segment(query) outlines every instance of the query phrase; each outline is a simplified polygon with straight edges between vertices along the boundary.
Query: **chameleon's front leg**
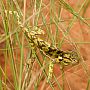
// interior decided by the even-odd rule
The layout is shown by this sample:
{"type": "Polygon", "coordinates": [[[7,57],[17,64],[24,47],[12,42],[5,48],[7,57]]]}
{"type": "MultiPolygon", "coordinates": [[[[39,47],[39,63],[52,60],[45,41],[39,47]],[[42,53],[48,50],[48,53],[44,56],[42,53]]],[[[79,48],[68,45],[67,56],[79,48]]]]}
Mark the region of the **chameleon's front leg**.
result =
{"type": "Polygon", "coordinates": [[[49,66],[48,77],[47,82],[48,82],[52,79],[53,75],[53,69],[54,65],[53,61],[50,60],[49,66]]]}

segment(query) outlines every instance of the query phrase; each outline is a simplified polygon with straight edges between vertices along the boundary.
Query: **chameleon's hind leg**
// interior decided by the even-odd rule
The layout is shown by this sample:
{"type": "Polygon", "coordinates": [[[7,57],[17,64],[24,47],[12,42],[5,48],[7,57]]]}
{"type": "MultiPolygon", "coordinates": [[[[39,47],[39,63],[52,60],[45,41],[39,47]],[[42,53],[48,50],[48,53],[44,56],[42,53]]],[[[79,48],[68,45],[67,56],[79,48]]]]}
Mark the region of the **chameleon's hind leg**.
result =
{"type": "Polygon", "coordinates": [[[22,90],[27,90],[25,89],[29,86],[32,74],[32,70],[35,59],[34,54],[33,56],[33,51],[32,49],[30,55],[29,59],[26,60],[25,72],[25,76],[22,87],[22,90]]]}

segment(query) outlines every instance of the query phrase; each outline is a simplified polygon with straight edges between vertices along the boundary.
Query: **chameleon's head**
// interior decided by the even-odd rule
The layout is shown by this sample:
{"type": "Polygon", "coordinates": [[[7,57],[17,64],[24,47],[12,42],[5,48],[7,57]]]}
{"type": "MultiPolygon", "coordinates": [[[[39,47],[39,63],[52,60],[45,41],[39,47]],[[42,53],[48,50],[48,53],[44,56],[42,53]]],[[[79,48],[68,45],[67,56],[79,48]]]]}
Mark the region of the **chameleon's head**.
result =
{"type": "Polygon", "coordinates": [[[74,65],[78,63],[79,63],[80,58],[79,57],[78,53],[74,51],[66,51],[68,52],[64,52],[63,55],[63,60],[62,60],[64,65],[74,65]]]}

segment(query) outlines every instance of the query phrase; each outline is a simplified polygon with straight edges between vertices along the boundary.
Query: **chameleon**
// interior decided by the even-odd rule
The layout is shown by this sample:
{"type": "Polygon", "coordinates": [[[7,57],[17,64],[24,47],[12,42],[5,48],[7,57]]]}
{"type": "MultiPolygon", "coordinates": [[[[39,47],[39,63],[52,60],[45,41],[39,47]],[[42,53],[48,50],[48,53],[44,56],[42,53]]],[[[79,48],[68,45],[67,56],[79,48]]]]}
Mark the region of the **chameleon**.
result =
{"type": "MultiPolygon", "coordinates": [[[[18,24],[21,28],[22,27],[25,34],[28,39],[29,42],[32,48],[35,50],[35,48],[39,48],[46,56],[50,58],[49,70],[48,79],[49,81],[52,77],[53,72],[53,68],[54,64],[60,64],[62,67],[70,65],[74,65],[78,63],[80,59],[78,53],[75,51],[65,51],[61,50],[56,47],[51,45],[47,42],[43,40],[40,38],[39,39],[39,35],[41,35],[45,33],[43,30],[37,27],[32,27],[34,28],[30,30],[23,26],[21,22],[20,21],[20,17],[17,11],[13,11],[12,13],[12,11],[8,11],[9,14],[13,14],[14,13],[16,15],[18,24]]],[[[5,10],[6,15],[7,14],[7,10],[5,10]]]]}
{"type": "Polygon", "coordinates": [[[64,66],[73,65],[74,65],[78,63],[79,61],[79,57],[76,51],[63,51],[54,46],[50,45],[49,43],[45,41],[40,38],[39,39],[39,35],[44,34],[44,31],[41,29],[37,27],[35,27],[34,30],[33,29],[30,33],[29,31],[27,32],[26,30],[25,34],[27,37],[30,43],[33,48],[39,48],[45,55],[50,57],[51,61],[50,59],[49,70],[48,79],[49,81],[52,77],[53,72],[53,68],[54,64],[60,64],[63,69],[64,66]]]}
{"type": "Polygon", "coordinates": [[[40,35],[44,33],[43,30],[42,30],[39,28],[35,27],[33,32],[33,29],[31,32],[27,32],[26,30],[25,34],[27,37],[31,45],[31,46],[35,48],[36,46],[38,48],[48,56],[51,58],[54,63],[59,63],[59,64],[63,63],[64,66],[71,65],[69,64],[74,64],[78,63],[79,59],[78,61],[79,58],[77,52],[73,51],[64,51],[60,50],[54,46],[51,45],[47,42],[39,38],[38,35],[40,35]]]}

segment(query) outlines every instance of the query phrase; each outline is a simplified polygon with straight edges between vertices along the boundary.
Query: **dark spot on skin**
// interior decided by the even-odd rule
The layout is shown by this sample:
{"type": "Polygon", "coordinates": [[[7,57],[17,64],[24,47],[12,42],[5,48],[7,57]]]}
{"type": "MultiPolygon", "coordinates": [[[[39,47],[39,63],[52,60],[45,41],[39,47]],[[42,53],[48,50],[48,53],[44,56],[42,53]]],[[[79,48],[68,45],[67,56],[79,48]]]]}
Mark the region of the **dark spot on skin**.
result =
{"type": "Polygon", "coordinates": [[[63,51],[58,50],[57,53],[57,54],[61,54],[63,51]]]}
{"type": "Polygon", "coordinates": [[[46,47],[43,43],[37,40],[38,46],[39,49],[40,47],[41,51],[43,47],[46,47]]]}
{"type": "Polygon", "coordinates": [[[73,61],[69,58],[65,57],[63,58],[70,60],[68,61],[73,61]]]}
{"type": "Polygon", "coordinates": [[[59,59],[59,61],[62,61],[64,59],[59,59]]]}
{"type": "Polygon", "coordinates": [[[44,48],[42,47],[47,47],[43,44],[39,47],[42,49],[44,48]]]}
{"type": "Polygon", "coordinates": [[[64,63],[67,63],[64,65],[69,65],[71,63],[64,61],[64,63]]]}
{"type": "Polygon", "coordinates": [[[49,52],[53,52],[57,50],[50,47],[49,48],[49,52]]]}
{"type": "Polygon", "coordinates": [[[45,52],[51,56],[51,54],[52,56],[54,52],[55,54],[56,49],[52,49],[51,47],[48,47],[48,51],[45,52]]]}
{"type": "Polygon", "coordinates": [[[64,63],[69,63],[66,61],[64,61],[64,63]]]}
{"type": "Polygon", "coordinates": [[[55,58],[58,58],[58,55],[55,55],[55,58]]]}

